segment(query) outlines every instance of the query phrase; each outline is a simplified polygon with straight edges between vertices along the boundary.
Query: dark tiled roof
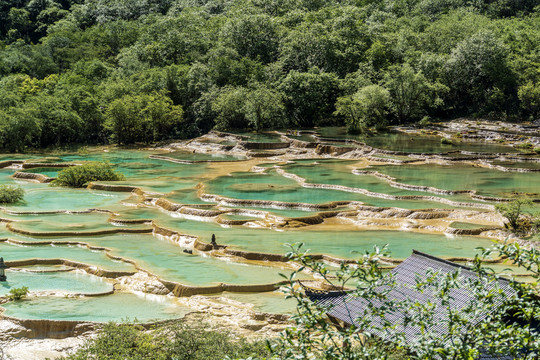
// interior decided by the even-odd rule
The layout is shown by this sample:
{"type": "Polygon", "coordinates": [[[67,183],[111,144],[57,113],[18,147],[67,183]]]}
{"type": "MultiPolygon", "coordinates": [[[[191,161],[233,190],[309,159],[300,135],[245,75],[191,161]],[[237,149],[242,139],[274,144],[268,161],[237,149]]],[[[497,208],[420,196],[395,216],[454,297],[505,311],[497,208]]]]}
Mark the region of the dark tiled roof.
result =
{"type": "MultiPolygon", "coordinates": [[[[396,285],[390,288],[383,286],[379,287],[380,291],[388,290],[387,300],[398,302],[409,299],[422,304],[430,302],[437,304],[437,308],[443,311],[436,311],[434,315],[434,323],[429,330],[432,334],[439,334],[443,335],[447,333],[447,315],[443,307],[439,307],[441,301],[432,295],[429,291],[421,292],[415,289],[418,279],[423,280],[427,278],[430,271],[443,275],[460,270],[460,276],[459,281],[463,284],[469,279],[477,279],[477,275],[468,268],[454,263],[413,250],[413,254],[391,272],[396,285]]],[[[370,314],[368,300],[349,293],[339,292],[327,293],[310,291],[306,288],[306,293],[312,301],[328,308],[327,314],[350,325],[358,325],[356,319],[365,316],[370,316],[374,335],[385,337],[390,337],[390,330],[385,330],[383,334],[376,327],[383,322],[380,319],[370,314]]],[[[419,328],[411,325],[404,325],[404,314],[398,310],[385,313],[385,318],[397,327],[391,331],[395,333],[404,333],[407,343],[413,346],[419,337],[419,328]]],[[[462,309],[475,300],[465,288],[451,289],[451,309],[462,309]]],[[[511,288],[508,280],[500,279],[498,283],[502,294],[496,297],[495,303],[502,303],[503,297],[515,294],[515,290],[511,288]]],[[[491,360],[512,359],[512,357],[494,357],[486,355],[479,358],[485,360],[491,360]]],[[[488,314],[480,314],[469,320],[474,324],[481,321],[488,314]]],[[[370,303],[377,308],[384,302],[373,298],[370,303]]],[[[485,289],[495,289],[497,284],[493,282],[486,282],[485,289]]]]}

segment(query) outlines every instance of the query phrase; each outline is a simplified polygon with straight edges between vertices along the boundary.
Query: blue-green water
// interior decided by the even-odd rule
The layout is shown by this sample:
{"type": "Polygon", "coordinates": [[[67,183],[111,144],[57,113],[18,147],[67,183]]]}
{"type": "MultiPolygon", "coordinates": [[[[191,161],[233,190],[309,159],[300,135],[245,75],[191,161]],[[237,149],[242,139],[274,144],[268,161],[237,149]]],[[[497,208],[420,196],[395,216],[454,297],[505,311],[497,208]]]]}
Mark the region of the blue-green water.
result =
{"type": "MultiPolygon", "coordinates": [[[[113,271],[137,271],[133,265],[113,260],[103,251],[93,251],[75,242],[108,248],[111,255],[135,261],[140,268],[163,279],[193,286],[210,286],[222,283],[237,285],[259,285],[281,281],[280,273],[288,274],[291,270],[281,263],[249,261],[229,256],[222,252],[183,252],[191,243],[184,238],[177,241],[151,234],[119,234],[103,236],[91,235],[93,231],[116,229],[148,229],[152,224],[124,223],[109,220],[151,220],[157,225],[208,243],[214,233],[219,244],[243,251],[282,254],[289,252],[288,244],[302,243],[311,253],[326,254],[345,259],[354,259],[377,246],[389,245],[392,257],[402,259],[410,255],[413,249],[444,257],[456,256],[472,258],[477,252],[476,248],[491,246],[491,239],[471,236],[449,236],[442,233],[445,226],[475,228],[487,225],[464,219],[442,221],[432,233],[408,232],[410,219],[387,219],[403,224],[402,231],[377,229],[361,223],[364,218],[331,218],[311,226],[284,227],[285,219],[318,215],[317,209],[289,207],[288,203],[324,204],[342,202],[336,209],[353,212],[358,204],[409,209],[457,209],[440,201],[384,199],[380,196],[431,196],[445,200],[475,202],[467,195],[443,195],[392,187],[386,180],[369,175],[355,175],[353,169],[375,170],[405,184],[427,186],[450,190],[475,190],[484,195],[504,196],[513,191],[537,194],[540,190],[535,173],[511,173],[464,164],[443,165],[427,164],[380,165],[364,168],[361,160],[318,159],[296,160],[292,163],[265,160],[246,162],[243,157],[153,150],[92,149],[86,153],[57,154],[56,162],[108,161],[126,176],[125,181],[109,183],[141,187],[148,194],[57,187],[11,178],[16,169],[0,169],[0,183],[20,185],[25,191],[24,202],[1,206],[0,215],[12,228],[37,233],[41,236],[22,235],[9,230],[5,222],[0,224],[0,237],[24,242],[20,244],[0,242],[0,254],[7,262],[34,258],[49,259],[62,258],[113,271]],[[163,210],[154,201],[161,197],[178,204],[207,205],[213,211],[237,211],[222,215],[222,219],[251,220],[248,225],[222,226],[215,216],[190,215],[190,209],[177,213],[163,210]],[[310,183],[326,186],[341,186],[373,192],[375,196],[335,189],[303,187],[298,181],[284,176],[274,168],[277,164],[287,173],[298,175],[310,183]],[[150,158],[154,154],[172,157],[182,160],[226,160],[226,163],[214,162],[183,164],[150,158]],[[244,201],[241,205],[217,204],[202,197],[205,193],[244,201]],[[46,236],[46,232],[79,232],[78,236],[46,236]],[[266,168],[263,173],[247,171],[251,165],[266,168]],[[54,245],[34,245],[40,241],[54,241],[54,245]],[[77,213],[89,209],[98,209],[111,211],[77,213]],[[251,207],[248,200],[258,200],[251,207]],[[71,241],[71,245],[57,243],[71,241]]],[[[180,317],[189,310],[170,298],[117,293],[107,296],[80,298],[42,297],[5,305],[7,315],[29,318],[106,321],[137,318],[142,321],[180,317]]],[[[17,271],[7,270],[8,282],[0,284],[0,297],[14,287],[26,286],[32,291],[56,291],[76,293],[96,293],[110,290],[110,281],[77,272],[27,272],[36,266],[17,271]]],[[[510,152],[512,148],[495,145],[460,143],[448,149],[434,139],[418,136],[407,143],[406,134],[387,134],[361,140],[375,146],[410,152],[436,152],[458,150],[493,152],[510,152]]],[[[253,304],[256,311],[291,312],[295,304],[285,301],[279,292],[265,293],[226,293],[213,295],[253,304]]],[[[281,142],[278,134],[245,134],[254,142],[281,142]]],[[[347,138],[339,129],[320,129],[320,135],[347,138]]],[[[25,170],[54,177],[59,169],[38,168],[25,170]]],[[[39,159],[46,155],[25,156],[5,154],[4,159],[39,159]]],[[[520,163],[506,161],[500,165],[518,168],[520,163]]],[[[503,265],[493,265],[498,272],[503,265]]]]}
{"type": "Polygon", "coordinates": [[[26,319],[70,320],[103,322],[116,321],[134,321],[147,322],[155,320],[179,318],[192,310],[180,305],[170,298],[162,296],[124,293],[118,294],[88,298],[88,297],[67,298],[61,297],[44,297],[27,299],[20,301],[12,302],[1,305],[6,309],[5,314],[9,316],[26,319]]]}
{"type": "Polygon", "coordinates": [[[112,290],[112,284],[100,277],[76,271],[62,272],[42,272],[20,271],[7,271],[7,282],[0,282],[0,296],[6,295],[11,289],[18,288],[25,286],[33,291],[59,291],[71,293],[76,293],[91,294],[107,292],[112,290]]]}

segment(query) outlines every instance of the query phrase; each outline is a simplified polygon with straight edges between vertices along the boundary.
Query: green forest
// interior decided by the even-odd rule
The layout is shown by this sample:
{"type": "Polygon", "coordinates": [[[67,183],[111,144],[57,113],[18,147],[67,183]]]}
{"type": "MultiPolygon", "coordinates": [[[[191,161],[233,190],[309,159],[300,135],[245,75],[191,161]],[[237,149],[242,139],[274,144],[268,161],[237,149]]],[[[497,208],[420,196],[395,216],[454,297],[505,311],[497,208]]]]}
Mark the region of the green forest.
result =
{"type": "Polygon", "coordinates": [[[540,118],[540,7],[537,0],[65,0],[0,0],[0,147],[10,152],[78,144],[118,144],[151,143],[172,138],[190,138],[212,130],[248,129],[252,131],[273,128],[346,125],[351,133],[389,125],[419,123],[462,117],[480,117],[497,120],[528,121],[540,118]]]}

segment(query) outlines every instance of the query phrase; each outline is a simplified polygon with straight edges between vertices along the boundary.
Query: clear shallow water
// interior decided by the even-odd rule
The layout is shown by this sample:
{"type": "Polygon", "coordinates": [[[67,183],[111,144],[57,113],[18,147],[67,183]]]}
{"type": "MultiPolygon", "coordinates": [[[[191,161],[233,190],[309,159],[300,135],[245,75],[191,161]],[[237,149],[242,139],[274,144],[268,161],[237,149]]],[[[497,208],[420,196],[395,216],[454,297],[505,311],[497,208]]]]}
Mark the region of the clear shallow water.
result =
{"type": "MultiPolygon", "coordinates": [[[[430,196],[450,199],[456,201],[475,202],[470,197],[463,195],[459,195],[449,196],[424,192],[424,191],[405,190],[390,186],[386,180],[369,175],[356,175],[351,172],[356,168],[357,161],[337,161],[339,160],[317,161],[310,160],[308,161],[299,161],[294,164],[282,166],[285,171],[299,176],[305,179],[308,183],[338,185],[353,188],[363,189],[374,193],[391,195],[396,196],[430,196]]],[[[451,207],[440,203],[432,201],[401,200],[397,201],[384,199],[376,197],[354,194],[359,198],[365,199],[365,203],[374,206],[384,206],[408,208],[431,208],[435,207],[440,208],[451,207]]],[[[361,170],[386,170],[387,167],[402,167],[410,168],[416,165],[382,165],[365,168],[361,170]]],[[[337,191],[347,194],[353,194],[343,191],[337,191]]]]}
{"type": "MultiPolygon", "coordinates": [[[[473,257],[477,246],[491,246],[490,239],[415,233],[404,231],[374,231],[358,230],[352,225],[330,228],[325,224],[284,231],[237,226],[223,227],[210,218],[199,218],[169,213],[156,208],[149,201],[142,206],[142,197],[125,193],[56,187],[10,178],[15,169],[0,169],[0,183],[18,184],[26,190],[25,202],[6,206],[0,216],[20,222],[12,224],[17,228],[34,231],[86,231],[118,228],[107,221],[109,214],[64,214],[48,215],[12,214],[8,211],[28,211],[84,210],[94,208],[116,211],[118,219],[153,219],[159,225],[185,234],[199,236],[208,243],[214,233],[219,244],[227,244],[232,248],[250,251],[284,254],[290,250],[285,244],[303,242],[312,253],[324,253],[352,260],[376,246],[390,245],[391,255],[396,258],[406,258],[414,248],[437,256],[454,256],[473,257]]],[[[145,190],[162,194],[166,199],[183,204],[210,204],[199,199],[200,183],[205,185],[205,192],[239,199],[268,200],[317,204],[335,201],[359,201],[369,205],[409,208],[446,208],[450,206],[430,201],[399,201],[382,199],[336,190],[302,188],[296,181],[281,176],[272,168],[263,174],[237,171],[228,176],[216,176],[221,168],[204,163],[181,164],[148,158],[157,151],[112,150],[59,155],[57,161],[74,162],[94,160],[110,162],[127,177],[125,181],[112,183],[139,186],[145,190]]],[[[109,248],[113,254],[135,260],[143,268],[165,279],[192,285],[273,283],[283,279],[278,275],[289,271],[276,267],[248,265],[207,256],[185,254],[176,243],[147,234],[65,237],[30,237],[12,233],[1,224],[0,237],[32,242],[45,240],[78,241],[109,248]]],[[[69,319],[102,321],[138,318],[143,321],[154,318],[179,317],[188,310],[160,297],[141,298],[131,294],[116,294],[112,296],[77,299],[48,298],[34,299],[9,306],[8,315],[19,313],[23,317],[69,319]],[[105,306],[114,311],[103,311],[105,306]]],[[[535,174],[509,173],[463,165],[448,167],[429,165],[389,165],[367,168],[393,176],[405,183],[453,189],[478,189],[484,194],[500,194],[515,188],[519,191],[539,192],[535,174]]],[[[299,160],[292,164],[281,165],[284,170],[306,178],[308,182],[349,186],[392,195],[434,195],[429,193],[392,188],[383,180],[370,176],[359,176],[352,173],[358,161],[342,160],[299,160]]],[[[0,255],[7,261],[32,258],[66,258],[111,270],[134,271],[133,265],[111,260],[104,253],[77,246],[22,246],[0,243],[0,255]]],[[[94,277],[77,277],[75,272],[34,274],[10,272],[10,281],[23,285],[28,281],[30,290],[59,290],[76,292],[80,288],[96,291],[109,287],[107,283],[93,282],[94,277]]],[[[225,293],[225,297],[254,304],[254,310],[270,312],[290,312],[294,310],[294,302],[285,302],[281,293],[247,294],[225,293]]],[[[264,208],[259,205],[247,210],[263,210],[282,217],[297,217],[316,215],[315,211],[264,208]]],[[[420,143],[408,144],[408,151],[438,151],[435,142],[420,143]]],[[[198,154],[175,154],[186,160],[230,159],[198,154]]],[[[279,141],[279,137],[272,134],[251,137],[252,141],[279,141]]],[[[473,202],[468,196],[444,196],[450,200],[473,202]]],[[[52,176],[58,169],[29,169],[52,176]]],[[[229,219],[249,219],[248,215],[224,215],[229,219]]],[[[473,147],[488,151],[494,150],[479,143],[473,147]]],[[[394,146],[386,134],[380,140],[394,146]]],[[[123,225],[130,228],[147,227],[147,225],[123,225]]],[[[477,227],[476,223],[457,226],[477,227]]],[[[277,164],[269,162],[262,166],[270,167],[277,164]]],[[[165,151],[159,155],[170,156],[165,151]]],[[[253,221],[265,221],[254,217],[253,221]]]]}
{"type": "Polygon", "coordinates": [[[481,142],[472,142],[456,140],[452,140],[454,145],[441,144],[441,136],[410,134],[401,132],[391,133],[383,133],[370,136],[358,135],[351,135],[346,133],[346,129],[342,127],[325,127],[318,130],[320,136],[341,139],[348,139],[360,141],[372,146],[380,149],[405,152],[424,153],[439,153],[460,150],[464,151],[494,153],[519,153],[519,150],[512,147],[481,142]]]}
{"type": "Polygon", "coordinates": [[[39,245],[27,246],[15,245],[4,242],[0,242],[0,252],[6,261],[20,260],[37,258],[50,259],[67,259],[100,267],[108,270],[129,271],[134,271],[133,265],[122,262],[115,261],[107,257],[103,251],[92,251],[84,247],[78,246],[74,246],[60,245],[56,246],[48,245],[39,245]]]}
{"type": "Polygon", "coordinates": [[[0,282],[0,296],[7,294],[13,288],[19,288],[25,286],[32,292],[39,291],[63,291],[73,293],[81,293],[88,294],[108,292],[112,290],[112,284],[99,277],[76,271],[64,272],[42,272],[12,271],[6,271],[7,278],[7,282],[0,282]]]}
{"type": "Polygon", "coordinates": [[[243,141],[256,142],[282,142],[279,134],[271,132],[263,132],[259,133],[253,132],[245,132],[243,133],[235,133],[233,134],[250,137],[249,138],[243,141]]]}
{"type": "Polygon", "coordinates": [[[22,170],[23,172],[30,173],[35,173],[44,175],[50,177],[57,177],[58,173],[58,172],[62,170],[62,168],[52,168],[43,167],[39,168],[34,168],[22,170]]]}
{"type": "Polygon", "coordinates": [[[510,168],[516,168],[535,169],[540,169],[540,162],[530,162],[524,161],[520,162],[500,161],[491,161],[490,163],[494,165],[497,165],[510,168]]]}
{"type": "MultiPolygon", "coordinates": [[[[410,201],[406,200],[398,202],[381,198],[363,195],[363,194],[338,190],[302,187],[295,181],[270,171],[269,173],[236,173],[231,176],[222,176],[208,182],[205,191],[209,193],[233,198],[251,200],[282,201],[286,202],[319,204],[337,201],[358,201],[367,205],[387,207],[397,206],[412,209],[438,207],[442,208],[451,206],[428,201],[410,201]]],[[[342,185],[354,188],[359,188],[374,192],[395,195],[426,195],[426,192],[409,191],[393,188],[382,180],[372,177],[362,177],[352,174],[352,168],[347,168],[347,164],[351,165],[357,162],[349,162],[345,164],[338,162],[323,162],[315,164],[312,162],[282,166],[286,171],[303,177],[308,183],[342,185]]],[[[464,200],[470,200],[470,198],[457,199],[457,201],[464,200]]]]}
{"type": "Polygon", "coordinates": [[[472,256],[475,252],[475,248],[479,246],[491,246],[490,240],[467,237],[449,237],[444,235],[424,234],[394,231],[339,231],[339,238],[334,231],[294,231],[272,234],[254,230],[240,234],[219,234],[224,243],[228,243],[252,251],[278,253],[283,253],[289,250],[287,244],[293,244],[304,243],[303,249],[309,249],[311,254],[326,254],[333,255],[343,258],[354,259],[359,257],[367,251],[371,251],[376,244],[380,248],[388,243],[392,257],[404,259],[410,255],[413,249],[429,253],[436,256],[472,256]]]}
{"type": "Polygon", "coordinates": [[[113,210],[120,207],[118,202],[130,196],[129,194],[98,191],[83,189],[61,188],[50,187],[40,183],[39,185],[27,190],[24,201],[13,205],[5,206],[5,208],[16,211],[43,211],[70,210],[74,211],[83,210],[94,208],[113,210]]]}
{"type": "Polygon", "coordinates": [[[4,315],[25,319],[71,320],[104,322],[125,320],[132,321],[148,322],[154,320],[180,318],[192,310],[180,305],[172,298],[162,296],[125,293],[118,293],[111,295],[92,297],[65,298],[61,297],[46,297],[32,298],[20,301],[7,303],[2,305],[6,310],[4,315]]]}
{"type": "Polygon", "coordinates": [[[195,153],[184,151],[174,151],[172,152],[163,154],[163,153],[156,154],[159,155],[169,157],[174,159],[192,161],[235,161],[247,159],[245,156],[238,155],[216,154],[199,153],[195,153]]]}
{"type": "Polygon", "coordinates": [[[357,161],[341,161],[337,160],[315,161],[312,160],[308,161],[303,161],[288,165],[282,166],[285,171],[300,176],[310,183],[323,184],[340,185],[355,188],[365,189],[369,191],[394,195],[419,195],[418,191],[409,191],[391,187],[385,182],[379,179],[372,177],[360,177],[352,173],[352,170],[356,168],[357,161]]]}
{"type": "Polygon", "coordinates": [[[297,135],[285,134],[291,139],[303,141],[310,142],[314,142],[315,140],[314,136],[309,134],[303,134],[297,135]]]}
{"type": "Polygon", "coordinates": [[[301,202],[315,204],[325,203],[335,201],[349,201],[353,200],[362,201],[366,197],[356,194],[333,190],[319,189],[311,189],[302,187],[292,180],[279,175],[274,172],[268,174],[250,173],[236,173],[231,176],[223,176],[209,182],[206,189],[208,193],[239,199],[258,200],[279,201],[300,203],[301,202]]]}
{"type": "Polygon", "coordinates": [[[476,224],[464,222],[453,222],[449,225],[453,228],[458,229],[475,229],[483,227],[481,226],[476,224]]]}
{"type": "Polygon", "coordinates": [[[503,172],[493,169],[457,164],[451,166],[447,165],[425,164],[427,165],[407,165],[397,166],[393,165],[383,166],[374,166],[373,169],[396,178],[396,181],[408,184],[430,186],[448,190],[477,190],[479,194],[494,196],[506,196],[513,191],[536,194],[539,198],[539,174],[531,173],[503,172]]]}
{"type": "Polygon", "coordinates": [[[186,284],[203,286],[221,283],[236,284],[262,284],[279,282],[283,278],[278,274],[288,272],[282,268],[251,265],[236,263],[211,257],[191,255],[182,252],[182,248],[168,240],[146,235],[121,235],[123,236],[98,237],[87,240],[93,244],[103,246],[113,249],[113,254],[136,260],[139,266],[149,270],[156,275],[167,280],[180,282],[186,284]]]}
{"type": "Polygon", "coordinates": [[[367,137],[363,141],[369,145],[378,148],[397,151],[423,153],[439,153],[459,150],[463,151],[493,153],[515,153],[519,152],[514,147],[498,145],[487,143],[478,143],[463,141],[452,139],[453,145],[441,144],[441,137],[425,135],[426,136],[402,133],[390,133],[388,134],[382,134],[371,137],[367,137]]]}
{"type": "MultiPolygon", "coordinates": [[[[156,151],[135,150],[119,150],[115,151],[91,153],[87,155],[71,154],[60,156],[65,161],[71,162],[90,161],[108,161],[121,173],[125,175],[127,179],[132,180],[154,179],[161,176],[179,178],[183,178],[201,175],[207,170],[205,164],[198,164],[194,166],[191,164],[181,164],[155,159],[148,158],[149,156],[156,153],[156,151]]],[[[167,156],[168,152],[164,152],[159,155],[167,156]]]]}
{"type": "Polygon", "coordinates": [[[258,312],[292,314],[296,311],[296,300],[292,299],[285,299],[285,294],[280,292],[267,292],[265,293],[224,293],[215,297],[222,297],[236,301],[252,304],[254,310],[258,312]]]}
{"type": "Polygon", "coordinates": [[[121,228],[128,228],[133,229],[148,228],[148,225],[144,225],[134,224],[119,226],[111,224],[108,220],[111,214],[105,213],[94,213],[70,214],[25,215],[13,216],[11,218],[17,220],[23,220],[12,224],[14,228],[28,231],[41,233],[62,231],[63,232],[88,232],[106,230],[113,230],[121,228]]]}
{"type": "Polygon", "coordinates": [[[404,231],[364,230],[355,230],[351,227],[330,231],[325,229],[324,225],[313,226],[308,230],[302,229],[285,231],[240,227],[223,227],[210,222],[200,222],[183,219],[176,220],[161,220],[160,224],[187,234],[197,235],[205,241],[209,242],[213,233],[218,243],[231,245],[235,248],[251,251],[283,254],[291,250],[286,244],[304,243],[304,249],[310,249],[312,254],[328,254],[349,259],[356,259],[367,251],[372,251],[374,245],[381,247],[388,244],[392,257],[404,259],[409,256],[414,249],[438,256],[457,256],[474,257],[476,246],[488,247],[493,244],[490,239],[475,237],[417,233],[404,231]],[[335,236],[338,231],[340,236],[335,236]]]}
{"type": "Polygon", "coordinates": [[[165,195],[164,198],[176,203],[185,204],[210,204],[208,202],[201,200],[197,194],[197,190],[194,186],[193,188],[189,188],[181,190],[176,190],[172,192],[165,195]]]}

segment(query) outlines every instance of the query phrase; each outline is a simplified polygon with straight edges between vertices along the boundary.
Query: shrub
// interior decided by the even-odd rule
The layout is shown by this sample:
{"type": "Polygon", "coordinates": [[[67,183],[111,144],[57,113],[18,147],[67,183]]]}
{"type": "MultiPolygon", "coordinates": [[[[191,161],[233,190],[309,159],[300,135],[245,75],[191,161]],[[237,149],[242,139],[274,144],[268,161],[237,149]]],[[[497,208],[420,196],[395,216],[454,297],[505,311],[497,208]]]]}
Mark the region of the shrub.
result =
{"type": "Polygon", "coordinates": [[[164,359],[162,348],[157,343],[152,335],[145,332],[141,326],[132,324],[122,324],[108,323],[96,338],[89,340],[75,353],[67,357],[67,359],[78,360],[93,358],[98,359],[157,359],[164,359]]]}
{"type": "Polygon", "coordinates": [[[0,185],[0,203],[15,203],[23,199],[24,195],[24,191],[21,187],[12,185],[0,185]]]}
{"type": "Polygon", "coordinates": [[[533,150],[535,153],[540,154],[540,147],[535,147],[533,150]]]}
{"type": "Polygon", "coordinates": [[[514,147],[520,150],[527,151],[534,149],[532,144],[528,142],[524,142],[516,145],[514,147]]]}
{"type": "Polygon", "coordinates": [[[425,116],[419,121],[419,125],[423,126],[427,126],[431,125],[431,118],[429,116],[425,116]]]}
{"type": "Polygon", "coordinates": [[[20,288],[12,288],[9,292],[7,296],[7,298],[13,301],[17,301],[22,299],[26,297],[28,293],[28,288],[24,286],[20,288]]]}
{"type": "Polygon", "coordinates": [[[516,198],[506,203],[497,204],[495,207],[498,212],[504,217],[505,217],[508,222],[505,226],[508,227],[515,232],[522,230],[523,225],[521,221],[520,221],[523,215],[532,215],[526,211],[525,211],[527,207],[531,207],[533,203],[530,199],[526,198],[516,198]]]}
{"type": "Polygon", "coordinates": [[[446,145],[452,145],[454,144],[452,140],[445,138],[441,138],[441,144],[446,145]]]}
{"type": "Polygon", "coordinates": [[[53,183],[57,185],[76,187],[83,187],[93,181],[116,181],[123,180],[124,176],[114,170],[111,164],[103,162],[91,162],[81,165],[67,168],[59,172],[57,178],[53,183]]]}
{"type": "Polygon", "coordinates": [[[188,326],[184,324],[161,327],[152,331],[146,331],[139,325],[126,323],[122,324],[108,323],[96,338],[88,340],[77,352],[66,358],[70,360],[95,359],[142,359],[212,360],[220,360],[225,358],[242,359],[251,357],[258,358],[264,358],[269,357],[269,353],[264,342],[248,342],[243,339],[235,340],[226,332],[210,330],[205,329],[203,324],[188,326]]]}

